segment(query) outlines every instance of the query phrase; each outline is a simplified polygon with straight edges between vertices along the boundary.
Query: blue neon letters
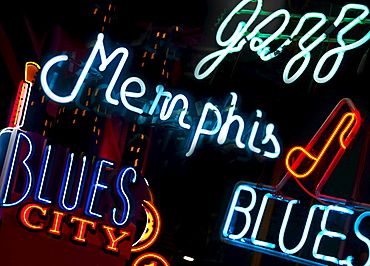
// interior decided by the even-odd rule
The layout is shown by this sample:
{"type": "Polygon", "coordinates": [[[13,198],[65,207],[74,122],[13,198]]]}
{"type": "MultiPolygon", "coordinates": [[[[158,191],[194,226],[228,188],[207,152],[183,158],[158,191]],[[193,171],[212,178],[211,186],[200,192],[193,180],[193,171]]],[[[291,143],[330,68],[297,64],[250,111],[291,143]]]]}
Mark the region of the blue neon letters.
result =
{"type": "MultiPolygon", "coordinates": [[[[168,120],[174,112],[175,106],[181,106],[181,111],[178,117],[178,122],[180,127],[187,130],[196,129],[191,131],[191,144],[185,156],[191,156],[199,144],[200,136],[205,135],[212,136],[218,134],[217,142],[221,145],[226,142],[230,129],[231,123],[238,123],[238,129],[235,135],[235,142],[236,146],[241,149],[246,148],[253,152],[269,158],[277,158],[280,154],[280,145],[273,124],[263,125],[258,121],[254,123],[252,132],[249,136],[243,130],[249,131],[242,116],[235,114],[238,96],[235,92],[230,92],[231,100],[230,107],[227,111],[218,109],[215,104],[208,102],[204,105],[202,113],[196,125],[189,124],[192,119],[188,116],[189,106],[188,98],[182,94],[178,94],[174,96],[169,91],[165,91],[161,84],[156,87],[156,95],[147,110],[147,114],[151,116],[158,115],[159,119],[163,121],[168,120]],[[255,142],[257,131],[259,132],[258,137],[261,139],[257,141],[259,147],[255,147],[255,142]],[[158,108],[159,103],[162,97],[164,98],[162,106],[158,108]],[[223,121],[222,113],[227,112],[225,121],[223,121]],[[207,120],[207,116],[212,117],[207,120]]],[[[55,81],[55,72],[52,71],[55,65],[68,60],[68,56],[65,55],[57,56],[51,59],[42,67],[40,80],[43,90],[50,99],[59,103],[66,103],[74,101],[82,90],[86,77],[91,69],[95,59],[100,57],[100,62],[99,70],[104,71],[114,58],[122,55],[117,67],[106,89],[105,96],[105,100],[108,104],[115,105],[119,105],[119,100],[113,97],[117,80],[125,65],[129,54],[127,49],[122,47],[117,48],[112,54],[107,57],[103,42],[104,38],[104,34],[99,34],[95,45],[75,85],[69,95],[63,96],[56,94],[55,81]]],[[[144,106],[135,106],[130,103],[127,98],[140,98],[144,96],[146,91],[146,86],[142,79],[138,77],[128,77],[121,86],[119,93],[122,105],[128,110],[135,113],[140,114],[144,113],[144,106]],[[132,91],[131,86],[135,87],[137,91],[132,91]]],[[[258,120],[262,117],[262,111],[256,110],[260,116],[257,116],[258,120]]],[[[234,136],[229,136],[232,140],[234,136]]],[[[259,44],[259,48],[263,44],[259,44]]]]}
{"type": "MultiPolygon", "coordinates": [[[[110,184],[105,184],[105,177],[104,173],[106,168],[115,166],[113,162],[103,159],[99,159],[93,164],[90,163],[93,161],[85,156],[78,158],[72,153],[67,154],[64,169],[60,175],[57,170],[52,172],[55,167],[63,167],[59,164],[55,164],[54,153],[58,148],[52,145],[45,145],[40,155],[41,158],[34,157],[34,151],[37,146],[30,135],[19,130],[15,132],[15,141],[9,152],[10,160],[2,160],[2,168],[6,169],[5,183],[0,198],[2,207],[10,207],[18,205],[27,200],[31,195],[34,189],[34,200],[46,204],[53,204],[57,203],[62,210],[69,212],[76,211],[77,208],[83,208],[85,215],[99,219],[103,219],[105,215],[100,212],[101,207],[99,203],[100,192],[108,188],[118,192],[110,194],[112,198],[121,202],[119,206],[112,205],[110,215],[112,223],[120,227],[126,226],[131,221],[134,211],[135,200],[130,191],[129,184],[135,184],[137,179],[135,169],[130,167],[122,169],[120,173],[116,176],[115,188],[110,188],[110,184]],[[40,163],[37,176],[39,180],[35,180],[35,168],[39,166],[38,159],[40,163]],[[88,197],[84,200],[82,196],[85,189],[88,197]],[[49,175],[53,175],[53,184],[50,184],[49,175]],[[59,185],[56,186],[55,180],[58,180],[58,176],[60,179],[59,185]],[[20,172],[23,172],[23,176],[19,178],[20,172]]],[[[0,140],[3,144],[9,141],[11,135],[14,129],[5,129],[0,132],[0,140]]],[[[7,151],[2,149],[1,155],[7,151]]],[[[2,147],[7,147],[7,145],[2,145],[2,147]]]]}
{"type": "MultiPolygon", "coordinates": [[[[370,217],[370,211],[365,211],[356,216],[355,211],[343,206],[317,204],[310,207],[305,221],[298,231],[288,231],[289,223],[293,206],[299,207],[299,201],[295,199],[287,198],[277,195],[271,193],[271,190],[262,196],[257,196],[257,191],[263,191],[264,187],[259,187],[255,184],[244,182],[239,182],[235,187],[225,218],[221,231],[221,239],[229,244],[263,252],[272,255],[307,264],[327,265],[329,263],[339,265],[370,265],[370,258],[367,259],[365,264],[361,263],[359,259],[351,255],[341,258],[336,257],[337,253],[331,254],[325,247],[327,239],[337,239],[336,242],[339,248],[340,243],[346,240],[349,235],[358,239],[351,239],[352,243],[356,240],[361,244],[362,248],[367,248],[364,252],[370,252],[370,240],[368,232],[365,236],[363,232],[369,220],[364,224],[363,219],[370,217]],[[269,230],[269,238],[260,234],[260,230],[266,207],[270,202],[275,204],[268,206],[274,206],[280,201],[280,207],[276,207],[280,211],[284,212],[279,214],[274,223],[274,230],[269,230]],[[294,233],[294,241],[286,242],[286,238],[294,233]],[[350,229],[346,229],[346,223],[350,220],[352,220],[350,229]],[[280,229],[275,227],[276,223],[280,223],[280,229]],[[281,207],[285,203],[286,208],[281,207]]],[[[366,228],[369,233],[370,228],[366,228]]]]}

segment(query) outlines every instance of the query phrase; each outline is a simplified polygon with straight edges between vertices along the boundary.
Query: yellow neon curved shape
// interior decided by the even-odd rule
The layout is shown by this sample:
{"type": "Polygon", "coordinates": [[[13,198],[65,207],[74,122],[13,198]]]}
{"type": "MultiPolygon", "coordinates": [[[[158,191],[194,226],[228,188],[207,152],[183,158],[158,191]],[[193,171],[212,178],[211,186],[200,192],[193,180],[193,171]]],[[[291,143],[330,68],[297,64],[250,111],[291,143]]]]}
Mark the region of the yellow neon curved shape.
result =
{"type": "Polygon", "coordinates": [[[158,238],[161,226],[161,222],[160,218],[159,213],[153,203],[149,201],[144,200],[144,202],[143,206],[146,212],[148,219],[147,217],[147,222],[146,227],[144,232],[145,232],[137,243],[141,243],[145,242],[145,243],[138,246],[132,247],[131,252],[139,252],[144,250],[151,246],[157,239],[158,238]]]}
{"type": "MultiPolygon", "coordinates": [[[[142,255],[141,255],[133,262],[132,266],[139,266],[140,264],[140,262],[144,261],[146,259],[151,258],[155,259],[159,261],[165,266],[170,266],[169,262],[162,256],[158,254],[154,253],[146,253],[142,255]]],[[[155,262],[150,264],[147,266],[155,265],[157,264],[155,262]]]]}
{"type": "Polygon", "coordinates": [[[291,174],[297,178],[304,178],[311,174],[315,169],[317,165],[329,147],[347,119],[347,118],[351,118],[347,124],[341,132],[339,136],[339,142],[342,149],[346,149],[349,144],[350,140],[346,141],[345,136],[349,130],[356,120],[356,115],[352,112],[346,112],[343,116],[338,124],[332,133],[330,137],[320,152],[319,155],[315,156],[308,151],[304,148],[299,146],[293,147],[288,153],[286,157],[285,162],[287,169],[291,174]],[[291,155],[298,150],[314,162],[312,164],[306,172],[302,173],[296,173],[296,169],[298,165],[293,167],[290,164],[291,155]]]}

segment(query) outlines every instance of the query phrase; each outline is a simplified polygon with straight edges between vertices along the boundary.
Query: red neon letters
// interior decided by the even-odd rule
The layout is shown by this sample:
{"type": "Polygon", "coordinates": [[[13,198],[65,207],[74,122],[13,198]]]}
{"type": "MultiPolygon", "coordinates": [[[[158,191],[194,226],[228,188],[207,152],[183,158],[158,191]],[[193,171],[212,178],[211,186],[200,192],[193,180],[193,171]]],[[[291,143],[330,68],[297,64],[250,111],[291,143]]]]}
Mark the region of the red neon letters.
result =
{"type": "Polygon", "coordinates": [[[52,223],[52,227],[48,230],[49,233],[57,235],[61,235],[61,226],[62,218],[64,215],[64,213],[59,211],[54,210],[53,212],[54,216],[54,219],[52,223]]]}
{"type": "Polygon", "coordinates": [[[91,229],[95,229],[96,227],[96,222],[95,222],[85,219],[76,216],[72,216],[70,220],[71,223],[73,223],[77,222],[78,226],[77,227],[76,233],[73,237],[73,240],[81,242],[86,242],[87,240],[86,241],[87,228],[90,227],[91,229]]]}
{"type": "MultiPolygon", "coordinates": [[[[31,203],[21,207],[19,214],[20,222],[27,228],[33,230],[43,230],[46,223],[45,219],[49,213],[50,218],[49,223],[52,226],[45,232],[60,236],[62,232],[63,217],[66,217],[65,213],[55,210],[52,211],[37,204],[31,203]]],[[[83,243],[87,243],[89,230],[96,230],[97,226],[97,222],[85,219],[74,215],[69,215],[65,222],[70,224],[75,225],[75,232],[71,234],[72,240],[83,243]]],[[[127,240],[130,232],[119,230],[119,235],[116,237],[116,228],[108,226],[104,224],[100,224],[99,227],[107,242],[101,246],[106,250],[114,252],[120,252],[118,246],[122,241],[127,240]]]]}
{"type": "Polygon", "coordinates": [[[47,208],[44,208],[36,204],[28,204],[30,205],[26,205],[22,210],[20,215],[20,219],[23,225],[30,229],[36,230],[40,230],[43,229],[43,222],[31,223],[30,219],[31,213],[32,211],[36,210],[40,211],[42,216],[46,216],[47,212],[47,208]]]}
{"type": "Polygon", "coordinates": [[[107,235],[109,240],[110,245],[105,245],[105,248],[111,251],[118,252],[117,244],[121,241],[126,237],[130,235],[130,233],[126,231],[122,230],[119,231],[120,234],[117,238],[114,233],[115,232],[115,228],[106,225],[102,225],[101,228],[106,230],[107,235]]]}

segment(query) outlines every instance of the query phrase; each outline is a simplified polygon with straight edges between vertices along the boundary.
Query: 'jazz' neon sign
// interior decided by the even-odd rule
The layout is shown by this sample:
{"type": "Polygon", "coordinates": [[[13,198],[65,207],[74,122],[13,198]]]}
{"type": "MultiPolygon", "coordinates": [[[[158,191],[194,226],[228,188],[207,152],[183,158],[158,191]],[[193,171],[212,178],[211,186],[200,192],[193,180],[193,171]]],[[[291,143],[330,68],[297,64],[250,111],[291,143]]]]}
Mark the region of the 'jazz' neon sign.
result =
{"type": "Polygon", "coordinates": [[[370,12],[366,6],[358,4],[348,4],[343,7],[334,22],[332,26],[310,43],[308,41],[319,29],[323,27],[327,20],[326,16],[322,13],[312,12],[306,14],[301,17],[296,27],[291,34],[275,51],[271,51],[269,44],[279,37],[288,25],[290,18],[290,14],[287,10],[283,9],[278,10],[269,15],[252,29],[251,26],[256,20],[263,7],[263,0],[243,0],[233,9],[220,25],[216,34],[216,43],[223,48],[208,55],[199,62],[195,69],[194,74],[197,79],[203,79],[210,75],[215,69],[225,58],[230,53],[240,52],[248,42],[251,50],[257,53],[263,61],[268,61],[280,55],[283,50],[292,43],[294,39],[301,31],[307,20],[314,19],[319,20],[316,25],[300,38],[298,45],[301,51],[291,58],[284,69],[283,76],[284,83],[292,83],[300,77],[309,64],[311,57],[311,51],[326,39],[330,34],[336,28],[344,21],[346,14],[349,10],[356,10],[360,14],[349,23],[338,31],[337,36],[337,41],[340,46],[325,52],[319,60],[315,68],[313,76],[314,80],[319,83],[324,83],[330,80],[336,73],[344,57],[345,52],[356,48],[362,45],[370,39],[370,31],[364,36],[355,42],[348,44],[344,41],[343,36],[367,17],[370,12]],[[251,2],[257,2],[255,9],[248,21],[240,21],[231,37],[226,40],[222,40],[223,32],[233,17],[246,5],[251,2]],[[260,30],[276,18],[281,16],[284,18],[280,27],[272,34],[264,40],[259,37],[260,30]],[[330,57],[336,56],[335,62],[327,75],[321,76],[322,69],[330,57]],[[300,59],[304,59],[302,65],[292,74],[293,65],[300,59]]]}
{"type": "Polygon", "coordinates": [[[366,259],[365,264],[360,260],[360,250],[370,254],[370,238],[368,225],[370,214],[370,205],[363,203],[351,201],[322,194],[321,191],[347,148],[351,143],[359,130],[362,118],[359,112],[350,99],[343,99],[335,108],[306,147],[294,147],[287,153],[286,164],[288,171],[278,185],[272,186],[243,182],[237,183],[233,192],[221,231],[221,238],[224,242],[244,248],[262,252],[278,257],[308,265],[326,265],[330,263],[340,265],[370,265],[370,257],[366,259]],[[308,209],[304,206],[298,208],[300,200],[286,197],[278,193],[290,178],[294,177],[298,183],[302,186],[299,180],[313,175],[314,172],[321,177],[314,193],[304,190],[322,204],[314,204],[308,209]],[[265,220],[267,205],[273,213],[268,215],[271,223],[278,226],[277,230],[268,229],[268,233],[261,233],[262,224],[270,223],[265,220]],[[352,254],[343,254],[339,246],[346,245],[347,241],[358,248],[351,248],[352,254]],[[294,212],[307,213],[304,219],[296,218],[302,215],[291,215],[294,207],[294,212]],[[321,139],[328,134],[321,150],[318,145],[322,145],[321,139]],[[326,244],[330,238],[333,244],[328,249],[326,244]],[[327,159],[333,155],[333,159],[327,159]],[[329,160],[329,166],[325,167],[329,160]],[[294,235],[288,232],[294,231],[294,235]]]}
{"type": "MultiPolygon", "coordinates": [[[[156,95],[146,113],[149,117],[155,114],[161,99],[163,99],[163,103],[158,115],[160,120],[164,121],[169,119],[173,113],[176,106],[181,106],[181,111],[178,118],[179,127],[188,130],[195,128],[186,156],[191,156],[199,145],[200,137],[203,135],[213,136],[218,134],[217,143],[220,145],[224,144],[231,133],[229,134],[230,128],[233,123],[238,125],[235,141],[236,146],[241,149],[245,148],[253,152],[269,158],[277,158],[280,154],[281,150],[279,142],[275,132],[275,126],[271,123],[265,125],[261,125],[262,112],[256,109],[256,120],[253,125],[251,133],[246,133],[247,131],[244,119],[239,115],[235,114],[238,96],[233,92],[230,93],[231,99],[230,106],[227,111],[221,110],[211,102],[205,103],[197,125],[190,124],[186,118],[188,114],[189,104],[188,98],[184,95],[180,94],[173,96],[171,92],[165,90],[161,84],[156,87],[156,95]],[[227,112],[226,117],[226,119],[223,119],[223,112],[227,112]]],[[[61,55],[51,58],[42,68],[40,78],[42,87],[46,95],[52,100],[59,103],[68,103],[74,101],[82,90],[86,78],[94,63],[99,65],[99,70],[104,72],[107,67],[114,59],[118,58],[119,62],[109,83],[105,92],[105,101],[110,105],[116,106],[122,104],[127,110],[140,115],[144,113],[144,107],[140,106],[135,106],[130,102],[129,98],[140,98],[144,96],[146,91],[146,85],[140,77],[129,77],[122,84],[118,94],[115,89],[117,81],[127,61],[129,54],[128,50],[123,47],[119,47],[107,56],[103,42],[104,38],[104,34],[99,34],[96,42],[88,59],[71,92],[64,96],[57,93],[58,88],[49,84],[55,83],[55,72],[51,71],[55,66],[68,60],[68,55],[61,55]],[[132,88],[132,84],[135,84],[136,90],[132,88]]]]}

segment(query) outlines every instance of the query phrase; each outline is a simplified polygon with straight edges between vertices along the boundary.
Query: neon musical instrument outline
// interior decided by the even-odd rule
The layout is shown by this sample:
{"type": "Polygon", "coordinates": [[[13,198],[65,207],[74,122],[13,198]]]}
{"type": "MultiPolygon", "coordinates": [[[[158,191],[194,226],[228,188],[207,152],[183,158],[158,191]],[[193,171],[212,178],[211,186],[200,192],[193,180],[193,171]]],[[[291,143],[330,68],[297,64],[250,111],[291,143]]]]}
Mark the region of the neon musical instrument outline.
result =
{"type": "Polygon", "coordinates": [[[342,117],[340,121],[336,127],[326,143],[317,156],[315,156],[304,148],[300,146],[293,147],[288,153],[285,160],[286,165],[287,169],[291,174],[297,178],[304,178],[311,174],[315,169],[317,165],[321,160],[324,155],[333,142],[335,138],[339,133],[340,130],[344,124],[348,117],[350,117],[350,120],[341,132],[339,136],[339,142],[342,149],[346,149],[351,141],[353,139],[348,136],[344,140],[345,135],[353,124],[358,120],[356,113],[352,112],[346,112],[342,117]],[[290,166],[289,162],[292,155],[296,151],[300,151],[304,154],[310,159],[314,161],[314,162],[305,173],[300,174],[295,171],[298,167],[298,163],[293,163],[293,166],[290,166]]]}

